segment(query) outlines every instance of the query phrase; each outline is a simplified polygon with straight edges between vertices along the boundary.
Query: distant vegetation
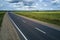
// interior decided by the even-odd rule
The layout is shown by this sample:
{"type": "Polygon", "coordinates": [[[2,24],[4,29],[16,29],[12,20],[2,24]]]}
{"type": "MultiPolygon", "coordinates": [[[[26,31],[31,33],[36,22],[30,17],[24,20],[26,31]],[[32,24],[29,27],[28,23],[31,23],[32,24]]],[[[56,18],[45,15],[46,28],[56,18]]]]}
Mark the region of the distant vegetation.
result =
{"type": "Polygon", "coordinates": [[[4,13],[5,12],[1,12],[0,10],[0,27],[3,19],[4,13]]]}
{"type": "Polygon", "coordinates": [[[40,11],[33,11],[35,12],[31,11],[33,12],[29,11],[31,12],[26,11],[28,12],[24,11],[25,12],[22,11],[18,12],[20,11],[14,13],[21,15],[32,18],[42,21],[54,24],[60,25],[60,12],[58,11],[46,11],[42,12],[44,11],[38,12],[40,11]]]}

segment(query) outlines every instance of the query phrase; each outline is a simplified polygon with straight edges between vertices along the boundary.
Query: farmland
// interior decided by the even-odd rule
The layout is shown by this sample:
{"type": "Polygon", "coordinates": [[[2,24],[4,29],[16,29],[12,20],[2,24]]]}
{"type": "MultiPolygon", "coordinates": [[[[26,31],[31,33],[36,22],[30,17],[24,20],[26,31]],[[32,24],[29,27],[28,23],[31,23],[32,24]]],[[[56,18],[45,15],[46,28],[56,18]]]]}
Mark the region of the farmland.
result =
{"type": "Polygon", "coordinates": [[[25,16],[30,18],[37,19],[37,20],[46,22],[58,25],[60,25],[60,12],[59,11],[57,12],[58,11],[54,12],[55,11],[49,12],[51,11],[47,12],[49,11],[45,12],[30,12],[32,11],[28,12],[29,11],[25,12],[21,11],[23,12],[14,12],[17,14],[25,16]]]}

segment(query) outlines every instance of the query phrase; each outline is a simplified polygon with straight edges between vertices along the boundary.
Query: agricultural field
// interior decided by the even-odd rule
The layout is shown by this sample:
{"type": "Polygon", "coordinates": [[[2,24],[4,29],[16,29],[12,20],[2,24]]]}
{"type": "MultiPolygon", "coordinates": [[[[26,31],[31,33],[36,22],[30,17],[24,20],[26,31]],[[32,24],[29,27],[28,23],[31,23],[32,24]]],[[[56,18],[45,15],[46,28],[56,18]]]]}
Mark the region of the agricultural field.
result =
{"type": "Polygon", "coordinates": [[[55,11],[57,12],[51,11],[53,12],[48,11],[50,12],[46,11],[48,12],[14,12],[17,14],[21,15],[32,18],[42,21],[54,24],[59,25],[60,25],[60,12],[58,11],[59,12],[55,11]]]}
{"type": "Polygon", "coordinates": [[[0,12],[0,27],[1,25],[1,24],[3,20],[4,12],[0,12]]]}

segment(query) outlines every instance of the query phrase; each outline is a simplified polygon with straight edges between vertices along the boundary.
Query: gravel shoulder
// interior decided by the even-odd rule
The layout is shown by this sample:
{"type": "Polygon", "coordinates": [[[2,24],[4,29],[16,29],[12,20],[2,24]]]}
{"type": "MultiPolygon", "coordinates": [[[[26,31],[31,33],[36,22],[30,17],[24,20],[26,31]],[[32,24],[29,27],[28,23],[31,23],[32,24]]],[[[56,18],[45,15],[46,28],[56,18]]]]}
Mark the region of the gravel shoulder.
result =
{"type": "Polygon", "coordinates": [[[0,33],[1,31],[0,36],[0,40],[20,40],[20,39],[16,31],[16,30],[10,21],[8,16],[7,13],[6,13],[4,17],[1,29],[0,33]]]}

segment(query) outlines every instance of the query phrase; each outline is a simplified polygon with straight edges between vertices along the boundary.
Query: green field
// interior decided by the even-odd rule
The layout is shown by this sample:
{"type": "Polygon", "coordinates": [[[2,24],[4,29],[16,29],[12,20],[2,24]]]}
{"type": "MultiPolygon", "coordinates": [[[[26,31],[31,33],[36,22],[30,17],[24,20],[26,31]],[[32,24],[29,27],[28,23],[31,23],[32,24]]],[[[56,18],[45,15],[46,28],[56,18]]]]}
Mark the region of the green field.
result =
{"type": "Polygon", "coordinates": [[[0,12],[0,27],[3,19],[4,13],[5,12],[0,12]]]}
{"type": "Polygon", "coordinates": [[[36,19],[42,21],[54,24],[59,25],[60,25],[60,12],[59,11],[57,12],[14,12],[17,14],[25,16],[36,19]]]}

